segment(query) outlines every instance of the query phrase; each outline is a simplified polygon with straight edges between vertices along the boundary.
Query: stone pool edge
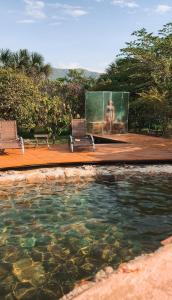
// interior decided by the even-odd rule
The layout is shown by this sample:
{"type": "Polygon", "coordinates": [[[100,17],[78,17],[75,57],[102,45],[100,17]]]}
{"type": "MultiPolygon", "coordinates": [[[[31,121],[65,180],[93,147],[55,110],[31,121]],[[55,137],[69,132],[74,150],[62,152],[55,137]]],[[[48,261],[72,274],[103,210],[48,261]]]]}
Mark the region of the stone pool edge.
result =
{"type": "Polygon", "coordinates": [[[96,274],[93,281],[82,281],[69,293],[63,296],[60,300],[124,300],[139,299],[146,300],[151,299],[153,300],[172,299],[172,287],[171,283],[172,277],[172,236],[166,240],[162,242],[163,247],[161,247],[153,253],[141,255],[132,260],[127,263],[122,263],[116,270],[111,267],[107,267],[96,274]]]}
{"type": "Polygon", "coordinates": [[[35,184],[44,182],[52,180],[59,182],[77,182],[89,180],[93,180],[96,178],[104,176],[107,177],[112,177],[116,179],[119,179],[127,176],[130,177],[140,176],[147,175],[149,176],[158,175],[172,176],[172,165],[161,165],[133,166],[129,165],[121,166],[92,166],[84,165],[81,167],[62,167],[39,169],[35,169],[24,171],[4,171],[0,172],[0,186],[22,183],[35,184]]]}

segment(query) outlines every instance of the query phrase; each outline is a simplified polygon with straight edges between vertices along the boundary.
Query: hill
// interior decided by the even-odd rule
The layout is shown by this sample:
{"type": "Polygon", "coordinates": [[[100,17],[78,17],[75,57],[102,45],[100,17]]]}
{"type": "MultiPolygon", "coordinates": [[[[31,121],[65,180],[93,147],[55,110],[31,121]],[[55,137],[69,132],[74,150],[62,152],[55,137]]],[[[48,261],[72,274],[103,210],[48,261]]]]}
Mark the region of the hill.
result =
{"type": "MultiPolygon", "coordinates": [[[[50,74],[50,79],[53,80],[57,79],[58,78],[62,78],[66,77],[69,70],[70,69],[51,68],[53,69],[51,76],[50,74]]],[[[79,68],[76,70],[81,71],[81,70],[84,71],[84,75],[87,77],[91,77],[95,79],[96,79],[102,74],[100,73],[91,71],[84,69],[79,69],[79,68]]]]}

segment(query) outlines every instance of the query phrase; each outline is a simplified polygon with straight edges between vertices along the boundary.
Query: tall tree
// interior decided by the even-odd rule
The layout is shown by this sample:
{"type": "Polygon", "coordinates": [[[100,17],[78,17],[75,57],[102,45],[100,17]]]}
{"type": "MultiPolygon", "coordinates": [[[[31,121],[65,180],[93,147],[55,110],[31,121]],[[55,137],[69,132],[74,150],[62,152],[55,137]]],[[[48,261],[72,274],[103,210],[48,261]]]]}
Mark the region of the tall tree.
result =
{"type": "Polygon", "coordinates": [[[23,128],[28,129],[34,128],[37,123],[39,118],[39,114],[37,114],[37,108],[39,104],[43,97],[39,91],[37,85],[27,76],[24,74],[14,72],[16,71],[11,71],[11,69],[0,69],[0,118],[10,120],[8,119],[13,119],[17,120],[18,125],[23,128]]]}
{"type": "Polygon", "coordinates": [[[172,49],[172,23],[168,23],[159,31],[157,35],[147,32],[144,28],[133,33],[133,39],[131,42],[127,43],[125,48],[121,49],[120,53],[116,61],[111,64],[104,75],[100,77],[97,83],[97,89],[105,89],[127,91],[131,92],[130,113],[130,125],[133,124],[139,124],[140,129],[149,124],[149,127],[156,125],[156,126],[160,125],[163,132],[165,132],[172,117],[172,55],[171,57],[172,49]]]}
{"type": "Polygon", "coordinates": [[[22,72],[31,77],[35,79],[35,80],[47,78],[50,74],[52,70],[50,64],[46,64],[45,65],[43,56],[36,52],[31,53],[26,49],[21,49],[17,52],[13,52],[8,49],[2,49],[0,52],[0,61],[1,67],[6,68],[10,68],[14,70],[22,72]]]}
{"type": "Polygon", "coordinates": [[[63,82],[76,84],[81,86],[82,87],[86,89],[91,89],[95,83],[95,79],[90,76],[89,77],[85,76],[84,70],[80,69],[69,69],[69,70],[66,77],[62,79],[62,77],[59,81],[63,82]]]}

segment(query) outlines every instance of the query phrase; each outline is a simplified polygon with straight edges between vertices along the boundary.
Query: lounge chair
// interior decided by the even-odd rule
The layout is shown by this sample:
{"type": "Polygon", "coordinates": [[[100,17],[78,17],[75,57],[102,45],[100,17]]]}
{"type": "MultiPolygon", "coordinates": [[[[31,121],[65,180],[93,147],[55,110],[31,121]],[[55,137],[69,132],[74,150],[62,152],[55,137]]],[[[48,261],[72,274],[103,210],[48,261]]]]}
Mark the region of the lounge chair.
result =
{"type": "Polygon", "coordinates": [[[20,148],[23,154],[24,154],[24,145],[23,138],[17,136],[17,128],[16,121],[10,121],[0,120],[0,151],[2,154],[5,150],[6,149],[12,149],[12,148],[16,149],[20,148]]]}
{"type": "Polygon", "coordinates": [[[72,130],[72,134],[69,137],[69,147],[71,152],[73,152],[75,147],[82,147],[91,146],[93,150],[94,151],[95,151],[95,147],[93,135],[87,134],[86,124],[86,120],[84,119],[73,119],[71,123],[72,130]]]}

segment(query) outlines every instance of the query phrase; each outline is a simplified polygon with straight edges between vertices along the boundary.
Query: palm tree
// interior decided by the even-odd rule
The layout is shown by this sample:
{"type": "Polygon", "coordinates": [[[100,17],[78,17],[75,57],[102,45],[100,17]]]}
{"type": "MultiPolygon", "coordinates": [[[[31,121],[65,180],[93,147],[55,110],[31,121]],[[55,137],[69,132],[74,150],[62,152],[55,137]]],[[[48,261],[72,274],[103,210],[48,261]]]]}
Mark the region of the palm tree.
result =
{"type": "Polygon", "coordinates": [[[23,72],[35,79],[46,78],[51,74],[52,69],[50,64],[44,64],[44,60],[43,56],[36,52],[31,53],[26,49],[20,49],[20,50],[16,52],[12,52],[11,50],[7,49],[3,49],[1,50],[0,51],[0,63],[2,67],[7,68],[11,68],[18,71],[23,72]]]}
{"type": "Polygon", "coordinates": [[[19,51],[14,53],[13,56],[14,54],[14,58],[16,65],[16,69],[18,69],[20,71],[26,72],[27,74],[27,70],[30,66],[30,54],[28,50],[26,49],[20,49],[19,51]]]}
{"type": "Polygon", "coordinates": [[[52,70],[52,69],[50,64],[44,64],[44,60],[43,56],[36,52],[33,52],[30,57],[30,71],[33,75],[37,75],[38,73],[41,77],[45,77],[46,78],[51,74],[52,70]]]}
{"type": "Polygon", "coordinates": [[[14,68],[14,53],[9,49],[1,49],[0,52],[0,62],[1,66],[6,68],[11,67],[9,68],[14,68]]]}

